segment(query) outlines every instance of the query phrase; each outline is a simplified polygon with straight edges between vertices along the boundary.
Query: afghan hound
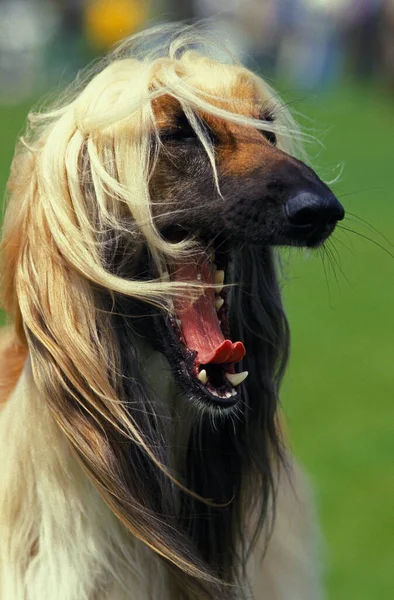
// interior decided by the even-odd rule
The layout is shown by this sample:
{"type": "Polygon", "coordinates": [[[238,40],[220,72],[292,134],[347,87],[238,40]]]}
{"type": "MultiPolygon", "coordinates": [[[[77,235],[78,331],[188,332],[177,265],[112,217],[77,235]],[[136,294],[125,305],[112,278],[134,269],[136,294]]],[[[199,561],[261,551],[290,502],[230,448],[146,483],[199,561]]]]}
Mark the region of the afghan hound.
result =
{"type": "Polygon", "coordinates": [[[0,496],[0,595],[2,600],[219,600],[247,599],[315,600],[320,597],[313,545],[313,525],[304,484],[293,468],[280,429],[278,391],[288,356],[289,331],[281,300],[274,251],[275,246],[319,247],[344,215],[342,206],[313,170],[295,156],[300,135],[286,107],[263,80],[204,41],[204,34],[190,28],[176,28],[169,34],[158,27],[128,39],[78,80],[54,107],[29,114],[27,133],[19,140],[11,170],[2,241],[2,303],[11,321],[1,337],[0,496]]]}

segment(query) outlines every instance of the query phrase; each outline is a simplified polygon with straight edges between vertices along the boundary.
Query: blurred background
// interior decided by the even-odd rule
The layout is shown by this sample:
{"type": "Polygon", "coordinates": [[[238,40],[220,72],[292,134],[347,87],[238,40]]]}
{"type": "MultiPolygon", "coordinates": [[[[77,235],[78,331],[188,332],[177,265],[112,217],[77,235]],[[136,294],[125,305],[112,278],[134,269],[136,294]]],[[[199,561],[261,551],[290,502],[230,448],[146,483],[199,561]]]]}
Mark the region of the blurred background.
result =
{"type": "Polygon", "coordinates": [[[17,133],[21,131],[29,107],[42,95],[67,83],[85,65],[120,39],[153,23],[185,19],[212,18],[212,26],[237,56],[279,89],[302,125],[320,141],[307,145],[312,165],[325,181],[335,181],[332,186],[347,210],[347,218],[324,249],[316,252],[284,251],[285,272],[284,294],[293,334],[291,360],[282,395],[294,450],[311,475],[325,539],[325,575],[328,600],[387,600],[393,598],[394,584],[394,246],[394,0],[0,0],[0,184],[4,190],[17,133]]]}

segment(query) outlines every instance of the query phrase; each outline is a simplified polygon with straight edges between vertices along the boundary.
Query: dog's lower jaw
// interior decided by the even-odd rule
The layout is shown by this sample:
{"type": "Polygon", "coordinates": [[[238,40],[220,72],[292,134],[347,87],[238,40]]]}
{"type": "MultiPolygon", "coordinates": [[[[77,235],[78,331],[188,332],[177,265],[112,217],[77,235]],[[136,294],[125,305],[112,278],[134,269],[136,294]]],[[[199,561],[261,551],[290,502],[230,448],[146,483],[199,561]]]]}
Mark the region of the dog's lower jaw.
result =
{"type": "MultiPolygon", "coordinates": [[[[0,413],[0,457],[2,468],[2,485],[0,489],[0,598],[14,600],[98,600],[130,600],[130,592],[133,600],[177,600],[171,591],[167,570],[154,553],[125,530],[101,498],[83,470],[36,388],[28,359],[15,389],[0,413]]],[[[248,573],[255,600],[320,600],[314,536],[309,525],[311,519],[310,502],[303,479],[296,470],[291,486],[284,472],[280,477],[276,525],[266,553],[263,559],[263,540],[258,543],[248,565],[248,573]]],[[[172,402],[172,417],[176,417],[182,399],[175,395],[175,388],[167,370],[165,380],[153,376],[148,384],[163,393],[163,385],[172,402]]],[[[161,355],[146,346],[144,350],[146,373],[166,374],[166,362],[161,355]]]]}

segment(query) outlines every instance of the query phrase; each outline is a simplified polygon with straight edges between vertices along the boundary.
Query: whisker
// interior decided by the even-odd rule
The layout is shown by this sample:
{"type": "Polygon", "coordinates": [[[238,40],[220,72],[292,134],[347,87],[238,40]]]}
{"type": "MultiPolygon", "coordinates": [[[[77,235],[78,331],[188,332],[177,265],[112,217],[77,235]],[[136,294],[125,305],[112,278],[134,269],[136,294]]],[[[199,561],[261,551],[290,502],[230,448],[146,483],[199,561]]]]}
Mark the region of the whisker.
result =
{"type": "Polygon", "coordinates": [[[324,245],[323,247],[319,249],[319,254],[321,258],[322,262],[325,279],[327,289],[328,293],[329,302],[330,308],[332,304],[331,301],[331,291],[329,283],[329,279],[327,274],[327,270],[325,260],[325,252],[324,245]]]}
{"type": "MultiPolygon", "coordinates": [[[[356,256],[356,254],[352,248],[344,242],[345,241],[338,236],[336,238],[335,236],[335,241],[339,243],[354,256],[356,256]]],[[[344,233],[346,233],[345,231],[344,233]]]]}
{"type": "Polygon", "coordinates": [[[379,230],[371,224],[371,223],[355,214],[348,211],[346,211],[348,216],[349,215],[356,219],[366,226],[367,228],[381,236],[390,246],[394,248],[394,244],[379,230]]]}
{"type": "MultiPolygon", "coordinates": [[[[340,255],[334,244],[332,239],[327,241],[326,248],[327,252],[331,257],[332,261],[333,261],[348,284],[350,285],[350,281],[343,270],[341,262],[340,255]]],[[[336,272],[334,268],[334,270],[335,276],[340,289],[339,280],[336,272]]]]}
{"type": "Polygon", "coordinates": [[[344,231],[346,231],[367,240],[373,244],[380,248],[386,253],[393,258],[394,258],[394,254],[391,252],[381,244],[379,243],[375,240],[361,233],[350,228],[345,227],[342,225],[338,225],[338,228],[344,231]]]}
{"type": "Polygon", "coordinates": [[[338,289],[340,289],[340,284],[336,268],[337,267],[339,268],[337,263],[328,245],[325,245],[324,248],[328,262],[329,267],[333,274],[337,285],[338,289]]]}
{"type": "Polygon", "coordinates": [[[336,257],[337,258],[338,266],[342,267],[341,258],[341,257],[337,249],[334,244],[333,239],[332,237],[327,240],[327,244],[328,244],[331,250],[336,257]]]}
{"type": "MultiPolygon", "coordinates": [[[[345,197],[355,196],[359,196],[362,194],[364,194],[377,191],[381,191],[383,189],[382,186],[376,186],[369,188],[365,189],[365,188],[342,193],[340,187],[339,189],[337,185],[337,190],[339,194],[341,199],[345,197]]],[[[346,210],[347,214],[352,214],[347,211],[346,210]]]]}

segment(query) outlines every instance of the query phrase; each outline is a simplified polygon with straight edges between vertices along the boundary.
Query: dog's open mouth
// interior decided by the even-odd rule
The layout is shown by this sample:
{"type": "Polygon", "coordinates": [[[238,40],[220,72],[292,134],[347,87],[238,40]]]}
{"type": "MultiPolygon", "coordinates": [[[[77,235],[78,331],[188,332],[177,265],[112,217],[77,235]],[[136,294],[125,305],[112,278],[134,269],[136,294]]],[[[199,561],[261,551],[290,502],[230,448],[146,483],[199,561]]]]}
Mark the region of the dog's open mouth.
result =
{"type": "Polygon", "coordinates": [[[236,372],[235,365],[241,361],[246,352],[242,342],[230,340],[229,321],[229,313],[227,299],[227,290],[225,286],[225,271],[227,264],[225,256],[204,253],[194,262],[176,265],[173,269],[171,277],[174,281],[191,282],[199,282],[207,286],[195,300],[185,297],[176,299],[174,304],[175,314],[169,319],[185,359],[184,364],[189,378],[202,394],[215,404],[231,405],[237,403],[240,386],[247,376],[247,372],[236,372]]]}

